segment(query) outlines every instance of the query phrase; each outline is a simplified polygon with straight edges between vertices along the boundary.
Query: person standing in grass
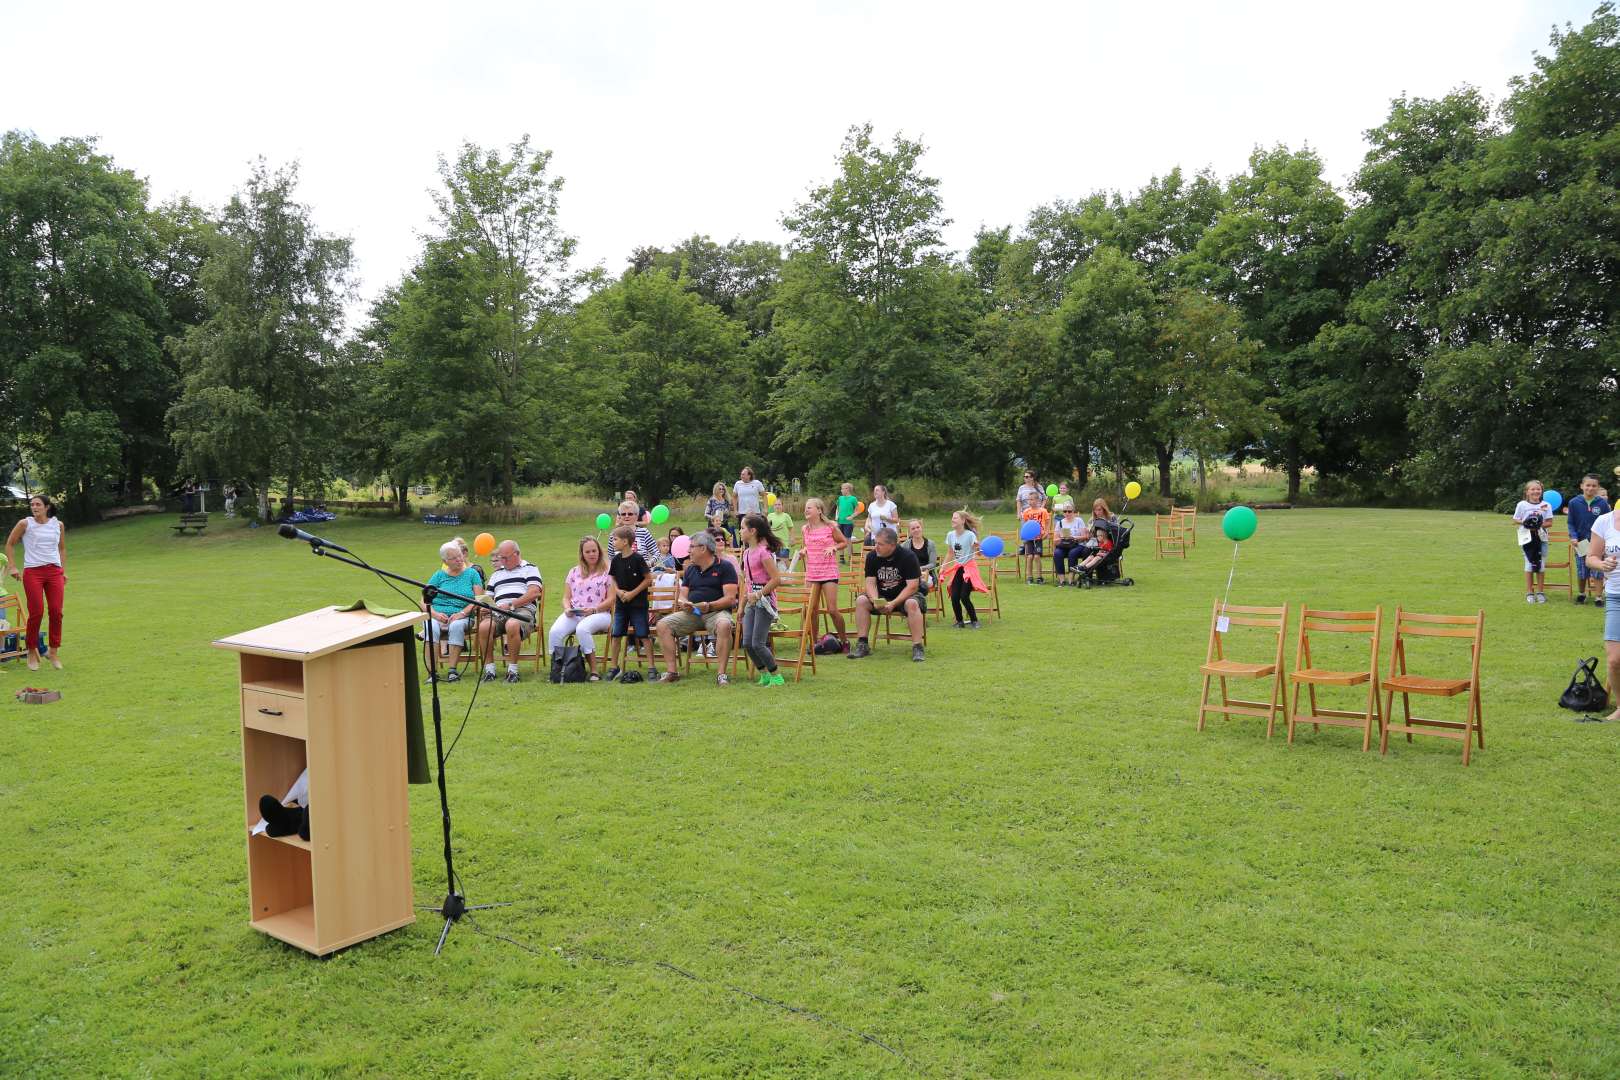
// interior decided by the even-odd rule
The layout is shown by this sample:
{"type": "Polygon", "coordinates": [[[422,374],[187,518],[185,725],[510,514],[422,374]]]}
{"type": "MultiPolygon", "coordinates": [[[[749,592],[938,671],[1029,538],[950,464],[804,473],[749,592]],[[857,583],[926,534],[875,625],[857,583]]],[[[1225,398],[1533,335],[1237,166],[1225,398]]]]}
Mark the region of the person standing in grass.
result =
{"type": "MultiPolygon", "coordinates": [[[[739,529],[744,517],[749,514],[763,514],[765,490],[763,483],[755,478],[752,468],[746,465],[740,472],[739,479],[733,487],[734,499],[732,509],[739,529]]],[[[732,535],[733,542],[737,541],[735,530],[732,535]]]]}
{"type": "Polygon", "coordinates": [[[847,629],[838,605],[839,569],[839,553],[849,546],[849,539],[840,526],[826,520],[824,504],[821,499],[812,497],[805,502],[805,521],[801,534],[805,559],[805,580],[813,594],[820,589],[821,609],[831,618],[842,651],[848,648],[847,629]]]}
{"type": "Polygon", "coordinates": [[[1543,496],[1543,484],[1533,479],[1526,483],[1522,498],[1515,506],[1512,517],[1518,543],[1524,554],[1524,567],[1527,592],[1526,603],[1546,603],[1544,564],[1548,536],[1545,525],[1553,517],[1553,509],[1543,496]]]}
{"type": "Polygon", "coordinates": [[[633,638],[638,653],[649,635],[649,608],[648,593],[652,580],[651,567],[634,545],[636,528],[622,523],[613,532],[619,550],[611,559],[609,570],[616,598],[610,635],[611,647],[610,666],[605,679],[611,683],[620,674],[626,636],[633,638]]]}
{"type": "Polygon", "coordinates": [[[1034,496],[1042,493],[1042,489],[1038,486],[1036,472],[1032,469],[1027,469],[1023,476],[1023,483],[1017,490],[1015,511],[1021,525],[1023,512],[1028,508],[1034,496]]]}
{"type": "Polygon", "coordinates": [[[770,641],[771,628],[779,616],[775,596],[781,578],[776,555],[782,545],[766,518],[756,513],[742,518],[741,533],[745,549],[743,560],[744,607],[742,641],[752,663],[761,673],[758,684],[762,686],[784,685],[785,680],[778,672],[770,641]]]}
{"type": "MultiPolygon", "coordinates": [[[[1620,525],[1614,512],[1610,511],[1598,517],[1591,525],[1589,549],[1583,561],[1590,570],[1602,575],[1605,585],[1604,639],[1609,679],[1608,683],[1611,700],[1620,692],[1620,571],[1620,525]]],[[[1620,721],[1620,707],[1606,718],[1620,721]]]]}
{"type": "Polygon", "coordinates": [[[780,569],[785,571],[790,569],[793,562],[792,552],[794,523],[792,518],[786,511],[782,501],[778,500],[774,509],[765,516],[771,532],[775,534],[779,542],[776,552],[776,558],[780,569]]]}
{"type": "Polygon", "coordinates": [[[732,530],[730,515],[731,505],[728,500],[726,488],[723,482],[715,482],[705,508],[705,520],[709,525],[722,527],[730,534],[732,530]]]}
{"type": "Polygon", "coordinates": [[[610,556],[633,547],[650,566],[658,558],[658,547],[656,537],[641,523],[641,512],[634,500],[626,499],[616,509],[616,526],[609,535],[608,552],[610,556]],[[618,526],[631,526],[634,540],[626,547],[618,539],[618,526]]]}
{"type": "Polygon", "coordinates": [[[950,560],[941,571],[940,579],[951,601],[955,620],[954,628],[961,629],[965,627],[977,630],[980,626],[972,598],[973,591],[988,592],[989,588],[979,573],[976,561],[979,543],[977,535],[979,520],[965,508],[952,514],[951,529],[944,538],[950,560]]]}
{"type": "Polygon", "coordinates": [[[1604,606],[1604,576],[1602,572],[1593,570],[1588,566],[1586,557],[1589,552],[1591,528],[1598,517],[1611,512],[1612,507],[1600,493],[1600,479],[1594,474],[1588,472],[1581,481],[1581,494],[1569,500],[1566,512],[1569,537],[1575,544],[1578,591],[1574,602],[1584,605],[1590,592],[1596,605],[1604,606]]]}
{"type": "MultiPolygon", "coordinates": [[[[853,483],[845,482],[841,485],[835,508],[835,521],[845,540],[853,540],[854,519],[859,503],[853,483]]],[[[844,562],[848,559],[847,551],[848,545],[844,545],[844,562]]]]}
{"type": "Polygon", "coordinates": [[[1044,584],[1044,571],[1042,561],[1044,540],[1052,531],[1052,516],[1044,507],[1045,495],[1038,491],[1030,497],[1029,503],[1021,513],[1020,540],[1024,524],[1033,521],[1039,525],[1039,534],[1035,539],[1022,541],[1022,561],[1025,565],[1019,569],[1027,574],[1027,584],[1044,584]]]}
{"type": "Polygon", "coordinates": [[[9,534],[5,549],[6,562],[13,578],[23,582],[27,605],[26,634],[26,662],[29,670],[38,670],[40,662],[39,641],[41,622],[48,604],[49,612],[48,644],[50,661],[54,669],[63,669],[60,653],[64,612],[64,597],[67,580],[65,569],[65,528],[56,515],[53,503],[43,495],[35,495],[29,501],[29,516],[18,521],[9,534]],[[14,548],[20,540],[24,546],[23,570],[18,571],[14,548]]]}

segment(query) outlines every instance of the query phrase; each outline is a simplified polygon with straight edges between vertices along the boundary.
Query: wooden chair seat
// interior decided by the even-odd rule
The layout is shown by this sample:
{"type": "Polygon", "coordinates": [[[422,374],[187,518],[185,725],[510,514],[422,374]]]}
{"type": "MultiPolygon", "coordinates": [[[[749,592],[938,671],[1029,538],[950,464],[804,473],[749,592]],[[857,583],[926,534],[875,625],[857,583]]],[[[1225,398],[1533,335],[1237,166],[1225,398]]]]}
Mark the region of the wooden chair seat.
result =
{"type": "Polygon", "coordinates": [[[1348,686],[1360,685],[1369,682],[1372,672],[1365,671],[1357,672],[1339,671],[1324,669],[1307,668],[1293,672],[1290,676],[1291,681],[1321,685],[1348,686]]]}
{"type": "Polygon", "coordinates": [[[1266,734],[1269,739],[1279,716],[1287,724],[1289,715],[1286,695],[1280,678],[1282,667],[1288,608],[1227,605],[1218,600],[1213,603],[1206,659],[1199,669],[1202,679],[1202,689],[1197,717],[1197,730],[1204,730],[1207,715],[1257,717],[1267,719],[1266,734]],[[1272,633],[1272,660],[1268,663],[1234,660],[1226,657],[1227,637],[1249,632],[1237,628],[1254,628],[1272,633]],[[1270,680],[1270,691],[1267,701],[1234,698],[1228,691],[1228,679],[1270,680]],[[1219,680],[1220,702],[1211,702],[1212,683],[1219,680]]]}
{"type": "Polygon", "coordinates": [[[1383,683],[1384,689],[1388,691],[1450,697],[1467,692],[1473,683],[1467,679],[1448,679],[1402,674],[1388,676],[1383,683]]]}
{"type": "Polygon", "coordinates": [[[1249,663],[1222,659],[1213,661],[1200,666],[1200,673],[1211,676],[1261,678],[1272,675],[1276,670],[1276,664],[1249,663]]]}

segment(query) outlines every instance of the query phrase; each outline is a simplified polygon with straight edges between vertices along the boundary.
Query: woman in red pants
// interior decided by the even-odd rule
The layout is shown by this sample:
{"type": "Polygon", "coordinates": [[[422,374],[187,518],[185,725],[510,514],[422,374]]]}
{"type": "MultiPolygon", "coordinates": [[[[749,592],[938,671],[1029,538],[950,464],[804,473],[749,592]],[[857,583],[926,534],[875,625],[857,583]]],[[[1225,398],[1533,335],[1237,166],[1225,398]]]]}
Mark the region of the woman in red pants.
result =
{"type": "Polygon", "coordinates": [[[55,516],[54,507],[47,498],[37,495],[30,499],[30,516],[19,521],[12,530],[6,542],[5,552],[12,576],[23,580],[27,607],[26,646],[29,670],[37,670],[39,666],[38,637],[45,606],[49,606],[49,659],[55,668],[62,669],[60,654],[65,583],[65,528],[55,516]],[[24,570],[18,572],[13,549],[20,539],[24,545],[24,570]]]}

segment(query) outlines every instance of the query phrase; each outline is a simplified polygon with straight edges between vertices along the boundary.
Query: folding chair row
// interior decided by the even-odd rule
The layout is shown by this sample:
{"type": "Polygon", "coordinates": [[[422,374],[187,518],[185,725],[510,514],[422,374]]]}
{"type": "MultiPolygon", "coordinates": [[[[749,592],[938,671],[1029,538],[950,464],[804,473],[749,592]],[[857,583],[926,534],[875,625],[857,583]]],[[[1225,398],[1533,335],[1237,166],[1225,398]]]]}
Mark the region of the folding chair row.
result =
{"type": "Polygon", "coordinates": [[[1363,729],[1363,751],[1370,749],[1374,724],[1380,731],[1380,754],[1387,754],[1390,733],[1420,734],[1457,739],[1463,743],[1463,765],[1469,764],[1474,741],[1483,750],[1483,725],[1480,698],[1480,656],[1483,634],[1483,610],[1473,615],[1419,614],[1396,607],[1394,639],[1387,676],[1379,678],[1378,663],[1384,626],[1382,605],[1366,612],[1301,608],[1293,670],[1286,678],[1294,693],[1291,707],[1284,681],[1283,653],[1289,608],[1224,605],[1214,602],[1205,662],[1199,670],[1204,679],[1196,726],[1201,731],[1209,714],[1266,718],[1268,739],[1273,733],[1280,714],[1291,745],[1298,724],[1341,726],[1363,729]],[[1415,638],[1466,639],[1469,645],[1469,670],[1466,678],[1442,678],[1412,674],[1408,669],[1408,641],[1415,638]],[[1367,663],[1343,667],[1321,665],[1313,654],[1312,635],[1351,635],[1367,637],[1367,663]],[[1268,662],[1241,661],[1227,656],[1227,639],[1235,627],[1270,631],[1274,638],[1268,662]],[[1416,716],[1411,710],[1411,695],[1445,698],[1465,696],[1464,720],[1446,720],[1416,716]],[[1361,709],[1329,708],[1318,703],[1318,691],[1329,688],[1348,689],[1366,685],[1365,704],[1361,709]],[[1270,681],[1271,691],[1267,702],[1232,697],[1227,682],[1238,679],[1270,681]],[[1398,724],[1392,715],[1394,694],[1402,696],[1402,719],[1398,724]],[[1220,702],[1210,702],[1212,683],[1220,682],[1220,702]],[[1301,711],[1301,694],[1306,695],[1306,711],[1301,711]]]}

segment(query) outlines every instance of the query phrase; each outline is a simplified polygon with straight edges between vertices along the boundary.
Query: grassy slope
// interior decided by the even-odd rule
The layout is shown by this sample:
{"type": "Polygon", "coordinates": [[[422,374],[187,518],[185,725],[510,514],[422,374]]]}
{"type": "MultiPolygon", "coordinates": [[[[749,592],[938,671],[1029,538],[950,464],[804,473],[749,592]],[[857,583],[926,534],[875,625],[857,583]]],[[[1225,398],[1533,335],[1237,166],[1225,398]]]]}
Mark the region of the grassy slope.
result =
{"type": "MultiPolygon", "coordinates": [[[[0,873],[12,887],[0,910],[0,1074],[722,1076],[903,1076],[914,1070],[877,1047],[725,989],[724,983],[802,1007],[903,1049],[927,1076],[1220,1075],[1615,1075],[1620,1069],[1614,776],[1620,727],[1574,724],[1553,705],[1576,656],[1599,651],[1599,616],[1564,602],[1524,605],[1509,530],[1485,515],[1350,511],[1270,513],[1242,553],[1232,600],[1487,610],[1486,750],[1464,771],[1455,743],[1433,740],[1363,756],[1352,732],[1306,733],[1292,749],[1241,721],[1194,733],[1192,714],[1209,604],[1225,583],[1229,554],[1212,519],[1190,563],[1154,564],[1149,541],[1131,554],[1139,588],[1086,593],[1008,586],[1008,620],[974,636],[936,632],[924,666],[893,645],[860,665],[837,658],[802,688],[487,686],[451,768],[463,873],[475,899],[526,898],[484,922],[541,948],[537,957],[461,929],[436,961],[430,919],[320,963],[247,929],[233,657],[205,646],[211,638],[328,602],[389,594],[262,531],[226,529],[182,542],[152,518],[72,534],[68,671],[31,680],[64,689],[64,702],[41,709],[7,704],[9,751],[0,767],[0,873]]],[[[326,530],[383,564],[428,571],[441,530],[368,520],[326,530]]],[[[441,893],[432,790],[411,792],[418,900],[441,893]]],[[[550,582],[560,583],[579,527],[518,529],[550,582]]],[[[13,662],[0,688],[30,681],[13,662]]],[[[452,714],[472,690],[447,688],[452,714]]]]}

